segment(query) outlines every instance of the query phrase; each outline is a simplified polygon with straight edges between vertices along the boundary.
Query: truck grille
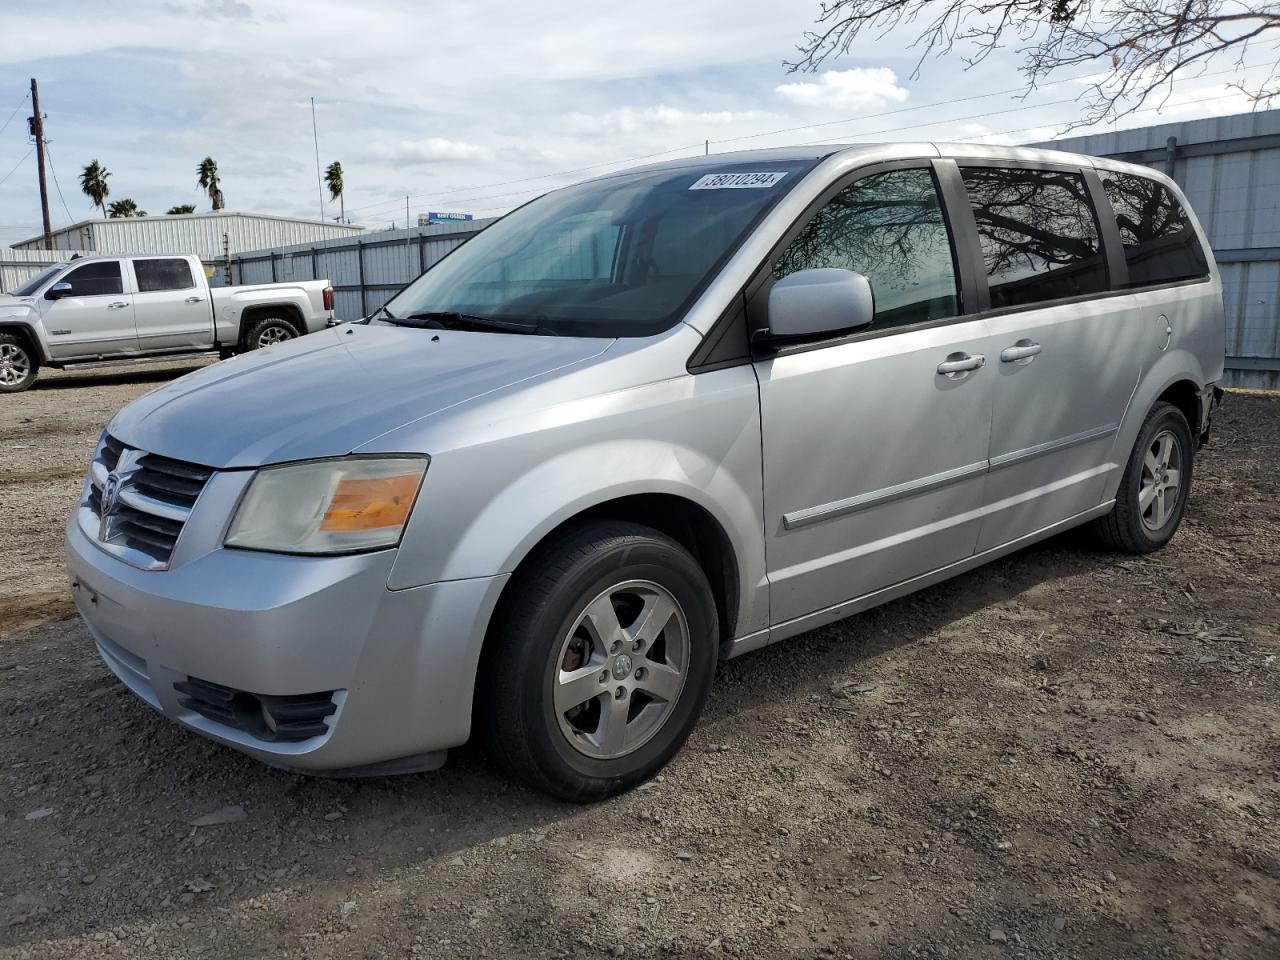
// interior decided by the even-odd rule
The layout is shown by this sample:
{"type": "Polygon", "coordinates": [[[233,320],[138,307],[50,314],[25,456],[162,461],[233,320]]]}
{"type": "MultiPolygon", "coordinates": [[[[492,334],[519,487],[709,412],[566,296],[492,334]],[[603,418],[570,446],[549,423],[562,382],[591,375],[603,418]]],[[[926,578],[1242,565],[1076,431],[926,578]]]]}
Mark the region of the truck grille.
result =
{"type": "Polygon", "coordinates": [[[84,532],[123,560],[144,569],[163,569],[168,566],[175,546],[196,501],[213,472],[208,468],[133,449],[105,433],[91,462],[87,495],[81,506],[81,525],[84,532]]]}

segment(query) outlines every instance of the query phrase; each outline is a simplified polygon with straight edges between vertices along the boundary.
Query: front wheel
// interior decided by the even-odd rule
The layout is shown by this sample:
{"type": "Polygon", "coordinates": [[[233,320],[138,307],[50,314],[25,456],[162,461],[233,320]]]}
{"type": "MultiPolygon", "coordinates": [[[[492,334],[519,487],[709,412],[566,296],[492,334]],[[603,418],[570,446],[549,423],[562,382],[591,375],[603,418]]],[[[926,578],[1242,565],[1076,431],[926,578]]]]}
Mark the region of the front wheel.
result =
{"type": "Polygon", "coordinates": [[[8,393],[24,391],[30,387],[36,379],[39,363],[25,339],[14,334],[0,333],[0,392],[8,393]]]}
{"type": "Polygon", "coordinates": [[[1125,469],[1112,512],[1095,523],[1095,531],[1101,541],[1112,548],[1132,553],[1149,553],[1162,547],[1172,539],[1180,524],[1191,489],[1193,468],[1194,440],[1185,416],[1176,406],[1161,401],[1154,406],[1143,425],[1125,469]]]}
{"type": "Polygon", "coordinates": [[[245,337],[245,346],[247,350],[254,350],[270,346],[290,340],[300,336],[297,328],[287,320],[276,317],[266,317],[255,321],[248,331],[245,337]]]}
{"type": "Polygon", "coordinates": [[[655,530],[627,522],[601,522],[583,526],[541,551],[524,580],[512,585],[515,593],[492,639],[477,680],[478,716],[491,753],[500,764],[528,784],[562,799],[579,802],[598,800],[641,783],[662,768],[681,747],[697,721],[713,680],[718,644],[716,608],[705,574],[687,550],[655,530]]]}

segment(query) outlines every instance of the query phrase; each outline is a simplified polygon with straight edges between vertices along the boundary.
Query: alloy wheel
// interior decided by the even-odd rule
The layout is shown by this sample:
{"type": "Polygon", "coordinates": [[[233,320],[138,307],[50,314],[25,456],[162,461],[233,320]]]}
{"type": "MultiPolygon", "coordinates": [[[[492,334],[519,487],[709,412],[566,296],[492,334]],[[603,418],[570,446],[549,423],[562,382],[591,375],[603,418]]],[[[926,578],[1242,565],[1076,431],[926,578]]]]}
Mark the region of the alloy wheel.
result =
{"type": "Polygon", "coordinates": [[[689,660],[689,629],[687,619],[676,598],[664,587],[651,581],[633,580],[607,588],[585,605],[562,642],[553,671],[552,701],[560,731],[576,750],[594,759],[609,760],[629,754],[647,743],[670,717],[684,687],[689,660]]]}
{"type": "Polygon", "coordinates": [[[289,328],[282,324],[271,324],[263,329],[258,335],[257,344],[260,349],[266,347],[289,340],[294,338],[294,334],[289,328]]]}
{"type": "Polygon", "coordinates": [[[0,384],[7,386],[15,386],[21,383],[30,375],[31,367],[30,357],[20,346],[10,343],[0,344],[0,384]]]}
{"type": "Polygon", "coordinates": [[[1180,442],[1173,432],[1164,429],[1153,437],[1144,458],[1138,498],[1143,525],[1152,532],[1160,530],[1175,516],[1182,485],[1183,463],[1183,454],[1180,442]]]}

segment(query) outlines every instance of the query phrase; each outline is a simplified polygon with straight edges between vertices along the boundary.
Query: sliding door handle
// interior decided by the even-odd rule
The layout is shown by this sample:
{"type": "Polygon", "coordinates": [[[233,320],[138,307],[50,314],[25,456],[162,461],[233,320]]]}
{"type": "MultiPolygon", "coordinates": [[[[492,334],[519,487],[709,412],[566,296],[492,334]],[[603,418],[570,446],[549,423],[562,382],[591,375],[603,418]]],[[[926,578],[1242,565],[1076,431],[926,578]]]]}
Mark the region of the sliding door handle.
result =
{"type": "Polygon", "coordinates": [[[197,296],[187,297],[183,302],[187,304],[192,304],[196,303],[203,302],[204,298],[197,296]]]}
{"type": "Polygon", "coordinates": [[[111,310],[121,309],[126,307],[129,305],[125,302],[115,302],[108,304],[108,309],[111,310]]]}
{"type": "Polygon", "coordinates": [[[1002,363],[1029,363],[1034,357],[1042,352],[1042,344],[1026,339],[1021,339],[1013,346],[1003,349],[1000,355],[1002,363]]]}
{"type": "Polygon", "coordinates": [[[960,379],[972,371],[981,368],[985,363],[985,356],[980,354],[971,355],[966,353],[958,352],[948,355],[947,359],[937,365],[937,373],[952,379],[960,379]]]}

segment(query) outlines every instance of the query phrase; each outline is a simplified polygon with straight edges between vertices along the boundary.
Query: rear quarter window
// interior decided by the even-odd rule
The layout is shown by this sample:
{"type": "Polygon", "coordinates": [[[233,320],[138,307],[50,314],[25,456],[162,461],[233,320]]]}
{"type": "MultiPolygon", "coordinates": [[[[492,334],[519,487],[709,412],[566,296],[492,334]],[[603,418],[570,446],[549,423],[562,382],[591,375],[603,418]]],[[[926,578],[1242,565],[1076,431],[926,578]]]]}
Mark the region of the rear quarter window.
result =
{"type": "Polygon", "coordinates": [[[1175,196],[1162,184],[1142,176],[1122,173],[1103,173],[1105,189],[1117,221],[1128,269],[1128,288],[1206,278],[1209,274],[1208,262],[1188,215],[1175,196]]]}

